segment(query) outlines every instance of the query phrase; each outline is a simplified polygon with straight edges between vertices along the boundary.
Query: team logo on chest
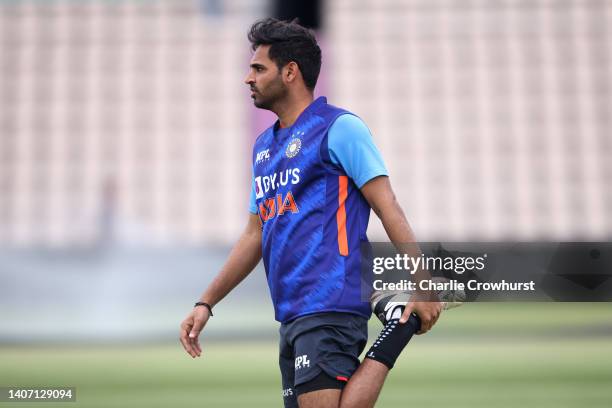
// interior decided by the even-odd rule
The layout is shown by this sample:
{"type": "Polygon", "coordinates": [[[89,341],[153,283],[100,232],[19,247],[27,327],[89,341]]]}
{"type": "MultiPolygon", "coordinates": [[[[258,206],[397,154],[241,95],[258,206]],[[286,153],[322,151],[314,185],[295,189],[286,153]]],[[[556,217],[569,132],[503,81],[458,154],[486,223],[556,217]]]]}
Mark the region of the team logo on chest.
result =
{"type": "Polygon", "coordinates": [[[301,148],[302,143],[300,139],[296,137],[294,137],[287,146],[285,153],[288,158],[292,158],[296,156],[299,152],[301,148]]]}

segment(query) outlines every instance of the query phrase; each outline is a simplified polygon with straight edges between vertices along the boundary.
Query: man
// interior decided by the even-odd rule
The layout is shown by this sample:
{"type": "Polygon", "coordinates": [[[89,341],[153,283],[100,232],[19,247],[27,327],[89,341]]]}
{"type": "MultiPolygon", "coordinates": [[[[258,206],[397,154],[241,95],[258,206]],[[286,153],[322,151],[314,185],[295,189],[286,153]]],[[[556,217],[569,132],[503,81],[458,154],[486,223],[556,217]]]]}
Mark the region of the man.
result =
{"type": "Polygon", "coordinates": [[[371,314],[370,304],[361,300],[359,256],[360,244],[367,241],[366,232],[371,207],[378,214],[391,241],[397,245],[414,242],[415,238],[391,188],[386,168],[365,124],[351,113],[328,104],[325,98],[312,99],[321,64],[321,52],[312,33],[298,24],[268,19],[254,23],[248,36],[254,52],[245,82],[251,88],[251,96],[256,107],[270,110],[278,116],[278,121],[258,137],[253,148],[253,180],[249,221],[223,267],[181,326],[181,342],[192,358],[201,354],[198,336],[212,314],[212,308],[250,273],[262,257],[277,319],[281,323],[279,363],[281,371],[285,406],[307,408],[372,407],[395,360],[414,333],[425,333],[434,325],[442,309],[441,302],[421,302],[405,299],[398,303],[390,296],[378,304],[385,328],[360,365],[358,358],[367,342],[367,321],[371,314]]]}

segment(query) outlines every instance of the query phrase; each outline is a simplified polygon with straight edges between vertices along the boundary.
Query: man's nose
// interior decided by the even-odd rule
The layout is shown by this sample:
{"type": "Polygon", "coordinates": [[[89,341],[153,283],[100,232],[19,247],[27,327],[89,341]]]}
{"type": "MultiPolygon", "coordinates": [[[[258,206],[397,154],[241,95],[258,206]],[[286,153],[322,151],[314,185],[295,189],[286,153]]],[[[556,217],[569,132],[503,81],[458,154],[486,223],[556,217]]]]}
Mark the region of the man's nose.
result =
{"type": "Polygon", "coordinates": [[[254,83],[254,79],[252,74],[250,71],[245,78],[244,81],[245,84],[249,85],[253,83],[254,83]]]}

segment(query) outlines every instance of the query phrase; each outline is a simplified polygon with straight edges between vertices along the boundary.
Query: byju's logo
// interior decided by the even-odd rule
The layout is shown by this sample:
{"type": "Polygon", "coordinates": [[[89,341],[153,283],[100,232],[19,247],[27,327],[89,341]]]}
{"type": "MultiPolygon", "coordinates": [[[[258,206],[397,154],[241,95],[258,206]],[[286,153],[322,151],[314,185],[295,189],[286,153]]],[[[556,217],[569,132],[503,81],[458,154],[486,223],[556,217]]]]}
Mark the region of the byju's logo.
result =
{"type": "Polygon", "coordinates": [[[276,173],[274,173],[264,176],[255,177],[256,189],[256,198],[262,198],[263,194],[277,189],[288,184],[295,185],[300,182],[300,168],[289,168],[276,173]],[[257,192],[257,188],[262,191],[260,196],[257,192]]]}
{"type": "Polygon", "coordinates": [[[255,165],[259,164],[262,162],[266,161],[270,158],[269,149],[265,149],[267,150],[263,150],[257,153],[255,163],[255,165]]]}

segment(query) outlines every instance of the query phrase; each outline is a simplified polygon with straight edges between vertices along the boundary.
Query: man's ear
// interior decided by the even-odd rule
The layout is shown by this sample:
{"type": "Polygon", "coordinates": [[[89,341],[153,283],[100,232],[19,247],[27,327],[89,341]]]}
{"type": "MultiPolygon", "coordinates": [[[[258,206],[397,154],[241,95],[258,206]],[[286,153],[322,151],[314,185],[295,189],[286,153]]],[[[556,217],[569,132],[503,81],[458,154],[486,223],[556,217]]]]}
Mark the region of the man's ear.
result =
{"type": "Polygon", "coordinates": [[[294,81],[299,75],[299,68],[296,62],[290,61],[283,69],[283,79],[287,82],[289,83],[294,81]]]}

